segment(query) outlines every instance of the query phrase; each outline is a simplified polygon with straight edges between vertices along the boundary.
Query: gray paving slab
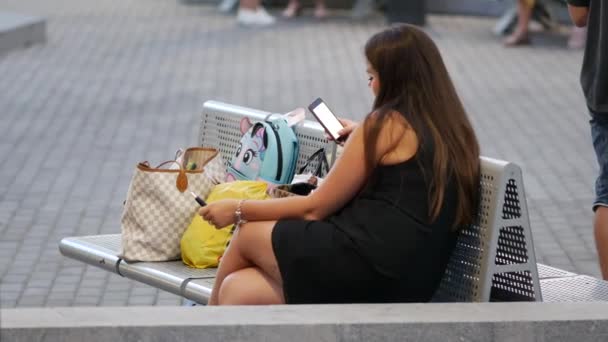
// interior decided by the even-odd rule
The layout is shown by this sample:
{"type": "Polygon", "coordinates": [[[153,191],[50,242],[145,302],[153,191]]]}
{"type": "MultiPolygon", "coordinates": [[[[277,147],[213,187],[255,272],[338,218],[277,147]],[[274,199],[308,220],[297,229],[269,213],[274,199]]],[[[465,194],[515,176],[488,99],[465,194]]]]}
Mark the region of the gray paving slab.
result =
{"type": "MultiPolygon", "coordinates": [[[[290,21],[280,20],[274,28],[250,29],[237,26],[233,17],[218,14],[214,5],[162,0],[65,0],[46,2],[31,0],[3,0],[1,9],[48,18],[47,43],[13,51],[0,57],[0,241],[0,294],[2,307],[73,305],[180,305],[181,299],[62,257],[56,248],[60,239],[65,236],[119,232],[121,209],[134,164],[145,159],[155,163],[170,159],[177,148],[195,144],[202,102],[211,99],[279,112],[308,104],[313,99],[321,95],[342,116],[360,120],[371,107],[372,97],[368,89],[362,47],[368,37],[386,26],[381,16],[362,22],[350,22],[347,11],[335,11],[333,17],[320,23],[306,16],[290,21]]],[[[591,207],[594,181],[598,168],[590,143],[588,117],[578,81],[582,52],[566,50],[566,32],[535,33],[532,46],[506,50],[491,32],[495,19],[431,15],[428,29],[440,48],[479,137],[484,155],[513,161],[522,166],[536,253],[538,261],[574,272],[599,276],[593,239],[591,207]]]]}

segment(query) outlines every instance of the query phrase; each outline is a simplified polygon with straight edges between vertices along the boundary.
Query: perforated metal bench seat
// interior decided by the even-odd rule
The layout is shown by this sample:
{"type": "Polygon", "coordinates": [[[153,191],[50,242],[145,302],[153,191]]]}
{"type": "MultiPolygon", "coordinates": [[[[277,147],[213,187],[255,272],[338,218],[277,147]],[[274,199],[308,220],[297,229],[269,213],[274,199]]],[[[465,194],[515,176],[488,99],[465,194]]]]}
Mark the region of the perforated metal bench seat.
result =
{"type": "Polygon", "coordinates": [[[538,268],[543,301],[548,302],[577,302],[600,301],[608,301],[608,282],[600,279],[585,275],[581,275],[556,268],[545,265],[538,264],[538,268]]]}
{"type": "Polygon", "coordinates": [[[159,262],[142,262],[128,263],[119,257],[121,246],[121,234],[111,234],[109,235],[102,235],[65,238],[61,240],[59,248],[63,255],[101,268],[124,277],[138,281],[183,297],[198,303],[206,304],[211,292],[217,269],[196,269],[185,266],[181,261],[159,262]]]}
{"type": "MultiPolygon", "coordinates": [[[[594,281],[589,277],[576,275],[544,266],[540,267],[541,275],[539,279],[526,204],[521,169],[513,163],[482,157],[480,186],[481,200],[476,222],[463,229],[434,301],[500,301],[509,300],[542,301],[541,287],[548,301],[584,299],[605,299],[605,283],[594,281]],[[570,288],[568,284],[586,289],[570,288]]],[[[127,263],[117,257],[120,247],[120,234],[64,238],[60,244],[60,250],[64,255],[187,298],[198,303],[206,303],[215,277],[215,270],[197,270],[188,268],[179,261],[155,263],[127,263]]],[[[203,108],[198,146],[217,147],[222,153],[226,162],[235,153],[241,137],[240,122],[243,117],[248,117],[254,121],[266,118],[270,113],[249,108],[212,101],[207,101],[203,108]]],[[[335,161],[336,145],[326,140],[322,127],[316,122],[306,121],[295,129],[300,145],[298,167],[302,166],[311,154],[323,147],[331,153],[330,166],[335,161]]]]}

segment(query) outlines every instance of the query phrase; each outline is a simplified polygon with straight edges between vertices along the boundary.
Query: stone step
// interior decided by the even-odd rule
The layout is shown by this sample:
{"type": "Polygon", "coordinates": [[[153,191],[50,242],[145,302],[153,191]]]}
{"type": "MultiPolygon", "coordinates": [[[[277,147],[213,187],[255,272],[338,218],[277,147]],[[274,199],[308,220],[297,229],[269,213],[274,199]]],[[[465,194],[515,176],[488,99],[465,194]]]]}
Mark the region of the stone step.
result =
{"type": "Polygon", "coordinates": [[[0,11],[0,55],[5,53],[13,49],[26,47],[36,43],[44,42],[46,37],[46,21],[44,18],[28,15],[10,12],[0,11]]]}

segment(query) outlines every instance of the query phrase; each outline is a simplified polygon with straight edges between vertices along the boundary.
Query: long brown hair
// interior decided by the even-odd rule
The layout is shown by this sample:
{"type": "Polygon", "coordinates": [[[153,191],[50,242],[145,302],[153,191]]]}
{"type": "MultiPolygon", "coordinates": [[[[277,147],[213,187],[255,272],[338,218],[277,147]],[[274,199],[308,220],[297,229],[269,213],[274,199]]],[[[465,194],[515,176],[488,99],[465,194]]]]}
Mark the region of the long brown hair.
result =
{"type": "Polygon", "coordinates": [[[371,37],[365,47],[365,54],[370,64],[378,74],[379,88],[373,107],[373,112],[365,119],[365,152],[368,167],[375,167],[375,148],[381,127],[389,114],[397,112],[403,116],[418,137],[419,149],[432,145],[432,175],[429,180],[429,215],[432,222],[439,216],[445,196],[445,190],[451,177],[457,193],[457,207],[454,228],[471,222],[477,208],[479,177],[479,147],[475,134],[462,104],[457,94],[438,49],[432,40],[426,33],[412,25],[397,24],[371,37]]]}

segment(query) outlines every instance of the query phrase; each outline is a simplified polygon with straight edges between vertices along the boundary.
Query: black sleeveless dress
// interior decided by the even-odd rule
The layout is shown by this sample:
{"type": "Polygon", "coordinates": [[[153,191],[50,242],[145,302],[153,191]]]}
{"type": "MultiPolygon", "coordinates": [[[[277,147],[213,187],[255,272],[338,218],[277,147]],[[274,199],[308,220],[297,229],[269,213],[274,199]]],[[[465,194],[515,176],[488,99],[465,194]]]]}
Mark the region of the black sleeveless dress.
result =
{"type": "Polygon", "coordinates": [[[428,184],[421,166],[426,163],[425,170],[432,170],[428,164],[432,161],[419,150],[416,156],[403,163],[377,167],[371,180],[357,196],[338,212],[322,221],[284,220],[277,222],[272,233],[272,245],[281,272],[286,302],[291,304],[322,303],[374,303],[397,302],[425,302],[430,300],[438,286],[456,241],[456,235],[450,228],[455,219],[456,195],[452,183],[447,186],[440,216],[431,224],[428,213],[428,184]]]}

